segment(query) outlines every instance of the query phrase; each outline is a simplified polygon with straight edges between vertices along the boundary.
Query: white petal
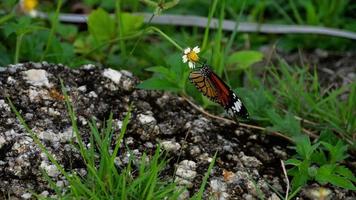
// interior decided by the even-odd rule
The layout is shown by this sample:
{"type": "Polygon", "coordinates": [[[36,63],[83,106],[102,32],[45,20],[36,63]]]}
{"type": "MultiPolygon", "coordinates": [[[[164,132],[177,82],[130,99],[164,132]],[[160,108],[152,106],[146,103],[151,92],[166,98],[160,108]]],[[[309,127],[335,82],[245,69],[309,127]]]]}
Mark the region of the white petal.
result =
{"type": "Polygon", "coordinates": [[[192,62],[188,62],[188,65],[190,69],[194,69],[195,68],[195,64],[192,62]]]}
{"type": "Polygon", "coordinates": [[[187,55],[183,55],[182,58],[183,63],[185,63],[189,60],[188,59],[187,55]]]}
{"type": "Polygon", "coordinates": [[[197,46],[193,48],[193,50],[195,53],[199,53],[200,52],[200,48],[197,46]]]}
{"type": "Polygon", "coordinates": [[[184,50],[184,54],[188,54],[191,50],[189,47],[184,50]]]}
{"type": "Polygon", "coordinates": [[[36,10],[31,10],[29,13],[30,16],[33,17],[37,17],[38,13],[38,11],[36,10]]]}

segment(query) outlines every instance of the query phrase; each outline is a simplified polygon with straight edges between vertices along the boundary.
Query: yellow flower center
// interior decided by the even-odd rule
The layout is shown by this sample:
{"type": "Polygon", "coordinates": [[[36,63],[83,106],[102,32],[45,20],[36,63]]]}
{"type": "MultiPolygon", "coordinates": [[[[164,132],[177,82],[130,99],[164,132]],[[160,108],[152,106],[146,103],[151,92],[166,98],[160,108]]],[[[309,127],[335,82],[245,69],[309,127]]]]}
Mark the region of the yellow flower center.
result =
{"type": "Polygon", "coordinates": [[[187,55],[189,61],[196,62],[200,59],[199,58],[196,52],[192,51],[190,51],[187,55]]]}
{"type": "Polygon", "coordinates": [[[33,10],[38,4],[38,0],[23,0],[22,5],[22,9],[23,7],[24,11],[27,11],[28,12],[33,10]]]}

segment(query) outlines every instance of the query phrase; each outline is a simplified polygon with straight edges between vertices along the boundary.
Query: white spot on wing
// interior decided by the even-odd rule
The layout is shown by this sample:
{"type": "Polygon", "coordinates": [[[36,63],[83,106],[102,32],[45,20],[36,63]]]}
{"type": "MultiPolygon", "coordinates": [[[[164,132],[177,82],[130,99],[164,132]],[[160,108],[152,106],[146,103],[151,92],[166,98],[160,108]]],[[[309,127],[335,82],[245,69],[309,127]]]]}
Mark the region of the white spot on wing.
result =
{"type": "Polygon", "coordinates": [[[232,98],[233,100],[230,108],[227,110],[228,114],[232,115],[232,116],[239,113],[240,112],[242,108],[242,104],[241,100],[237,97],[235,93],[232,93],[232,98]]]}
{"type": "Polygon", "coordinates": [[[239,112],[241,110],[242,104],[240,100],[241,99],[236,99],[238,100],[234,102],[234,104],[233,109],[237,112],[239,112]]]}

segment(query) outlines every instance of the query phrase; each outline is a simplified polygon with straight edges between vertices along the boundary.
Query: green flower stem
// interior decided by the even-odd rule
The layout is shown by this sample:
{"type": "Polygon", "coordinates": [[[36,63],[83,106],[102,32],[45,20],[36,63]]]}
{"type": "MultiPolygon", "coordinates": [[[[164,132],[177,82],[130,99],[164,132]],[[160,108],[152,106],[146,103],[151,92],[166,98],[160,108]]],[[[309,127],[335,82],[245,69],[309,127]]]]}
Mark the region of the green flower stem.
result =
{"type": "Polygon", "coordinates": [[[206,28],[204,34],[202,48],[203,51],[206,48],[208,41],[210,26],[211,21],[213,17],[213,15],[215,12],[217,6],[218,0],[214,0],[211,8],[209,12],[208,19],[208,23],[207,21],[206,28]]]}
{"type": "Polygon", "coordinates": [[[58,0],[58,1],[54,17],[51,22],[52,27],[51,28],[47,41],[46,47],[44,52],[41,57],[41,61],[43,61],[47,54],[50,49],[51,43],[52,45],[52,40],[55,35],[55,32],[57,28],[57,24],[59,23],[59,17],[60,9],[62,5],[62,0],[58,0]]]}
{"type": "Polygon", "coordinates": [[[14,63],[18,63],[19,61],[20,48],[21,48],[22,41],[24,34],[19,34],[16,38],[16,45],[15,50],[14,63]]]}
{"type": "Polygon", "coordinates": [[[149,30],[147,31],[152,30],[158,32],[160,34],[167,40],[177,48],[178,50],[183,51],[183,48],[172,39],[167,35],[159,29],[155,27],[151,26],[152,27],[149,27],[145,30],[149,30]]]}

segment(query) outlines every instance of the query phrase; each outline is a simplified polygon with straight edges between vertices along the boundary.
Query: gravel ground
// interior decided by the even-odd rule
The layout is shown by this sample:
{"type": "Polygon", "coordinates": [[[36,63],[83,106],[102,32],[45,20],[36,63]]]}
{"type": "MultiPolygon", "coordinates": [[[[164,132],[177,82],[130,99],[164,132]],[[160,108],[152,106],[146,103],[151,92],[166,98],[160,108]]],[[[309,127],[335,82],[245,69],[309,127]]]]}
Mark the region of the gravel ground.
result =
{"type": "MultiPolygon", "coordinates": [[[[275,200],[279,199],[275,192],[285,193],[286,185],[281,167],[280,160],[286,160],[293,152],[287,148],[289,144],[283,139],[208,118],[193,108],[183,99],[169,93],[139,90],[134,87],[140,81],[127,71],[117,71],[109,69],[102,69],[89,65],[74,70],[61,65],[49,64],[44,62],[19,64],[6,68],[0,68],[0,198],[23,199],[32,199],[31,191],[46,196],[53,196],[53,191],[49,189],[41,171],[46,171],[59,187],[65,188],[68,183],[56,168],[41,151],[19,123],[9,106],[5,97],[9,97],[25,119],[29,126],[38,136],[47,148],[66,169],[85,175],[86,171],[78,152],[71,146],[72,128],[61,92],[60,79],[62,79],[68,92],[78,119],[79,126],[83,139],[88,142],[89,131],[88,120],[95,119],[100,127],[112,112],[115,128],[118,132],[131,103],[133,106],[131,119],[123,143],[139,158],[145,152],[152,155],[158,144],[167,151],[170,159],[164,176],[174,178],[178,184],[186,186],[187,190],[182,197],[183,199],[196,193],[213,156],[217,151],[217,160],[210,176],[203,199],[266,199],[275,200]]],[[[330,192],[329,199],[356,199],[356,193],[327,185],[330,192]]],[[[313,199],[310,192],[319,186],[314,184],[304,188],[299,199],[313,199]]],[[[124,166],[127,162],[128,150],[123,148],[118,158],[124,166]]]]}

